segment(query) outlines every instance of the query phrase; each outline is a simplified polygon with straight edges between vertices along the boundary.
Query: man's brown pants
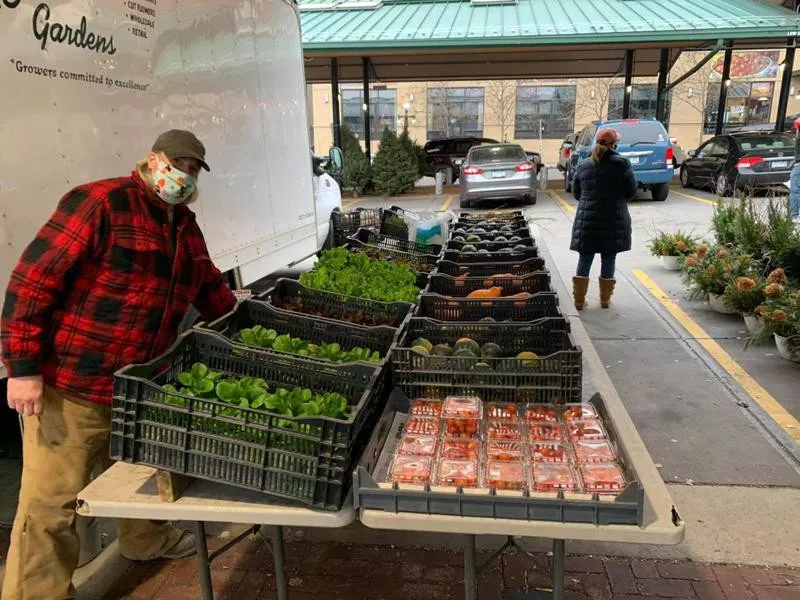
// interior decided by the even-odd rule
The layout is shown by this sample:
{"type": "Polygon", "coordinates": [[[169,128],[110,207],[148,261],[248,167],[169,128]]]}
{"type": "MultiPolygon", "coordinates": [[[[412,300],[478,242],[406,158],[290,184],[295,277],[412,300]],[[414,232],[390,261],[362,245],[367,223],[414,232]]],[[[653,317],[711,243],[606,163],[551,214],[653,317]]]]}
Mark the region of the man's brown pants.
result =
{"type": "MultiPolygon", "coordinates": [[[[89,483],[90,475],[98,462],[106,469],[112,462],[108,457],[111,407],[79,400],[46,387],[42,416],[24,418],[23,451],[23,470],[19,503],[13,528],[2,591],[2,600],[61,600],[75,598],[71,579],[79,559],[80,543],[76,530],[76,495],[89,483]]],[[[142,520],[119,520],[118,536],[122,556],[136,560],[147,560],[160,556],[174,545],[180,536],[180,531],[169,525],[142,520]]]]}

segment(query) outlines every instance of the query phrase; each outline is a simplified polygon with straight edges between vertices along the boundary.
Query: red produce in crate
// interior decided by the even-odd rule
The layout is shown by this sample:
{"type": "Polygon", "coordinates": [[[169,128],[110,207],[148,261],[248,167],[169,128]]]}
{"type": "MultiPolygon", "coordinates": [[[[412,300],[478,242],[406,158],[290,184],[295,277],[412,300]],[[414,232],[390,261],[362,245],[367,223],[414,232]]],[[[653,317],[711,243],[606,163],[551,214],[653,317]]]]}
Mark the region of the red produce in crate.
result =
{"type": "Polygon", "coordinates": [[[418,417],[412,417],[407,421],[405,431],[406,434],[424,435],[430,435],[437,436],[440,431],[440,420],[438,419],[418,417]]]}
{"type": "Polygon", "coordinates": [[[567,464],[537,462],[533,464],[532,474],[533,476],[533,488],[537,491],[545,492],[554,491],[575,491],[578,487],[578,482],[577,477],[573,469],[567,464]]]}
{"type": "Polygon", "coordinates": [[[486,437],[490,440],[498,440],[517,441],[522,439],[520,425],[518,422],[506,421],[489,421],[486,425],[486,437]]]}
{"type": "Polygon", "coordinates": [[[432,456],[435,454],[437,445],[437,437],[432,435],[426,435],[406,434],[401,441],[398,451],[400,455],[421,456],[432,456]]]}
{"type": "Polygon", "coordinates": [[[569,455],[566,446],[558,442],[531,442],[531,457],[534,462],[569,463],[569,455]]]}
{"type": "Polygon", "coordinates": [[[476,397],[462,396],[451,396],[445,399],[442,413],[445,423],[445,428],[448,435],[455,437],[472,437],[478,435],[482,414],[482,404],[480,399],[476,397]]]}
{"type": "Polygon", "coordinates": [[[565,421],[578,421],[598,419],[598,413],[592,404],[569,404],[564,407],[563,415],[565,421]]]}
{"type": "Polygon", "coordinates": [[[560,423],[530,423],[527,425],[528,439],[530,442],[541,441],[563,441],[563,431],[560,423]]]}
{"type": "Polygon", "coordinates": [[[479,451],[479,443],[477,439],[455,439],[446,437],[442,442],[440,453],[440,458],[462,460],[477,460],[479,451]]]}
{"type": "Polygon", "coordinates": [[[514,441],[490,440],[486,442],[486,456],[489,461],[500,461],[504,462],[515,461],[521,461],[524,457],[524,448],[522,442],[514,441]]]}
{"type": "Polygon", "coordinates": [[[486,470],[486,482],[488,486],[496,489],[509,490],[520,490],[526,488],[525,470],[521,461],[507,462],[494,461],[488,463],[486,470]]]}
{"type": "Polygon", "coordinates": [[[391,481],[398,483],[421,484],[427,483],[430,479],[433,462],[430,457],[410,456],[397,455],[395,458],[391,471],[391,481]]]}
{"type": "Polygon", "coordinates": [[[587,420],[585,421],[574,421],[567,424],[567,428],[569,437],[572,441],[589,440],[607,440],[607,435],[603,426],[600,420],[587,420]]]}
{"type": "Polygon", "coordinates": [[[486,408],[486,419],[496,421],[516,421],[519,417],[517,405],[513,403],[489,403],[486,408]]]}
{"type": "Polygon", "coordinates": [[[410,411],[410,416],[429,417],[437,418],[441,416],[442,408],[442,401],[421,399],[417,399],[413,401],[410,411]]]}
{"type": "Polygon", "coordinates": [[[478,483],[478,465],[477,461],[467,460],[461,460],[443,459],[439,461],[436,481],[437,485],[460,487],[477,487],[478,483]]]}
{"type": "Polygon", "coordinates": [[[585,491],[594,493],[605,494],[616,494],[623,490],[625,486],[625,478],[619,466],[615,464],[586,464],[581,466],[581,473],[584,483],[585,491]]]}
{"type": "Polygon", "coordinates": [[[525,411],[525,420],[529,423],[556,423],[559,421],[558,412],[554,406],[548,405],[534,405],[528,405],[525,411]]]}
{"type": "Polygon", "coordinates": [[[608,441],[601,440],[597,441],[587,440],[574,441],[573,446],[576,457],[577,463],[610,463],[616,460],[615,454],[608,441]]]}

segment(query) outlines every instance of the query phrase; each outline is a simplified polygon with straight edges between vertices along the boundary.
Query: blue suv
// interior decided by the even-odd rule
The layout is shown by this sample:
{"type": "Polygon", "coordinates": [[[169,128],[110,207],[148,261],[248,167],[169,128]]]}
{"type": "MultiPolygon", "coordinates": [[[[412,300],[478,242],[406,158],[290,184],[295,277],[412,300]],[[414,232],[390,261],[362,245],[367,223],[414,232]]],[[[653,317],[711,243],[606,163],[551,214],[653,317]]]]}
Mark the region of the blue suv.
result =
{"type": "Polygon", "coordinates": [[[602,128],[611,127],[620,134],[617,152],[628,159],[631,163],[638,187],[652,192],[653,201],[665,201],[669,194],[669,188],[673,178],[673,163],[674,153],[668,133],[663,124],[655,119],[626,119],[620,120],[596,121],[586,127],[579,133],[567,167],[565,178],[567,191],[572,191],[572,183],[577,166],[580,162],[590,156],[597,132],[602,128]]]}

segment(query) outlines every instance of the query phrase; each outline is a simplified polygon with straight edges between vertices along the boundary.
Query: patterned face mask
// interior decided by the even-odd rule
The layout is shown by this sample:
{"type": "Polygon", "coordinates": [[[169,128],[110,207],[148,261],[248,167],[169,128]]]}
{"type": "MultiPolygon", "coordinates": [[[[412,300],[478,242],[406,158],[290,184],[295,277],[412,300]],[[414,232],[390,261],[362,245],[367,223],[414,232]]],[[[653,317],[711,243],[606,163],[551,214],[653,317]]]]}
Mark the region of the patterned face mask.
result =
{"type": "Polygon", "coordinates": [[[173,166],[169,163],[159,159],[157,168],[153,175],[154,185],[154,191],[162,200],[171,205],[182,204],[190,198],[196,189],[196,179],[173,166]]]}

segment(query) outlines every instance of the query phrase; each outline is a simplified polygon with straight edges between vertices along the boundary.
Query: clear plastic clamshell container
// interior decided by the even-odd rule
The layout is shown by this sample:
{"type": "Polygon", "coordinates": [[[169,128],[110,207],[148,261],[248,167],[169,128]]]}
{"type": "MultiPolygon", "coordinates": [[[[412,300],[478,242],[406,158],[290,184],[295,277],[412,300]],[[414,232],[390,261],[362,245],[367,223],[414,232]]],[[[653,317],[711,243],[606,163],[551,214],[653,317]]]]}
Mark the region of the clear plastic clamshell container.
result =
{"type": "Polygon", "coordinates": [[[592,404],[583,403],[581,404],[566,404],[563,408],[563,419],[568,422],[573,421],[579,421],[599,419],[598,413],[592,404]]]}
{"type": "Polygon", "coordinates": [[[485,429],[487,440],[495,440],[518,441],[522,439],[522,434],[519,421],[492,421],[487,421],[485,429]]]}
{"type": "Polygon", "coordinates": [[[573,441],[590,440],[607,440],[607,434],[601,420],[595,419],[593,420],[573,421],[566,424],[569,439],[573,441]]]}
{"type": "Polygon", "coordinates": [[[442,412],[447,435],[454,437],[470,437],[478,435],[483,411],[482,403],[479,398],[470,396],[450,396],[445,399],[442,412]]]}
{"type": "Polygon", "coordinates": [[[440,444],[439,457],[444,459],[467,460],[477,461],[479,453],[479,442],[477,438],[471,439],[458,439],[445,437],[440,444]]]}
{"type": "Polygon", "coordinates": [[[564,440],[562,425],[558,423],[527,423],[527,437],[529,442],[542,441],[556,441],[560,442],[564,440]]]}
{"type": "Polygon", "coordinates": [[[524,414],[524,420],[528,423],[557,423],[559,420],[559,412],[556,406],[544,404],[530,404],[526,406],[524,414]]]}
{"type": "Polygon", "coordinates": [[[527,485],[527,481],[525,473],[525,469],[521,461],[505,462],[507,461],[491,461],[487,463],[485,480],[488,487],[500,490],[523,490],[527,485]]]}
{"type": "Polygon", "coordinates": [[[412,416],[437,418],[441,417],[442,409],[442,402],[437,400],[417,399],[412,402],[409,414],[412,416]]]}
{"type": "Polygon", "coordinates": [[[494,421],[517,421],[519,418],[519,414],[517,406],[515,403],[493,403],[495,402],[486,404],[485,416],[487,420],[494,421]]]}
{"type": "Polygon", "coordinates": [[[539,462],[534,462],[532,468],[532,489],[541,492],[564,491],[575,491],[579,488],[579,484],[577,474],[571,466],[566,464],[539,462]]]}
{"type": "Polygon", "coordinates": [[[406,434],[401,441],[398,450],[398,454],[412,456],[434,456],[436,452],[438,437],[431,435],[406,434]]]}
{"type": "Polygon", "coordinates": [[[438,436],[440,432],[441,428],[439,419],[419,417],[410,417],[406,424],[405,431],[406,435],[429,435],[438,436]]]}
{"type": "Polygon", "coordinates": [[[437,469],[437,474],[435,483],[440,486],[474,488],[479,486],[479,470],[478,461],[474,460],[465,460],[441,459],[438,464],[437,469]]]}
{"type": "Polygon", "coordinates": [[[617,464],[609,463],[604,464],[585,464],[580,467],[585,491],[600,494],[616,494],[620,492],[624,489],[626,483],[625,478],[620,468],[617,464]]]}
{"type": "Polygon", "coordinates": [[[390,479],[392,482],[409,484],[424,484],[430,482],[433,464],[433,459],[429,457],[396,455],[390,471],[390,479]]]}
{"type": "Polygon", "coordinates": [[[609,442],[604,440],[578,440],[573,442],[573,448],[577,463],[610,463],[615,461],[616,457],[612,448],[609,442]]]}
{"type": "Polygon", "coordinates": [[[488,440],[486,443],[486,455],[487,461],[498,461],[502,462],[521,461],[525,458],[524,446],[522,442],[516,441],[488,440]]]}
{"type": "Polygon", "coordinates": [[[569,463],[570,457],[567,446],[560,442],[535,441],[530,443],[530,451],[532,461],[537,462],[564,463],[569,463]]]}

